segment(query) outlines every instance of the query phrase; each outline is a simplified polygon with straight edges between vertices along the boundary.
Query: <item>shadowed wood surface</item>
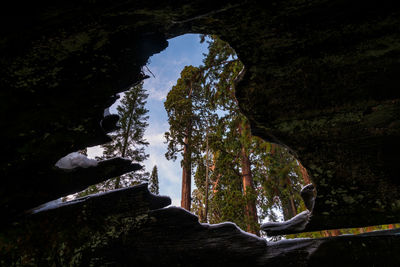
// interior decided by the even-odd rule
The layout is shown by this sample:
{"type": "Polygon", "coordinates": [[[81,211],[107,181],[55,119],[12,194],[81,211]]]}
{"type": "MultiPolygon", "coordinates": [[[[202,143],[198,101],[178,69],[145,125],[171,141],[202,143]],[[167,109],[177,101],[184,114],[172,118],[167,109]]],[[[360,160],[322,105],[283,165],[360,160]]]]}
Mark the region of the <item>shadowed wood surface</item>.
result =
{"type": "Polygon", "coordinates": [[[400,263],[400,256],[396,252],[400,247],[400,230],[389,230],[355,236],[346,236],[317,239],[298,239],[267,243],[265,239],[244,232],[232,223],[224,223],[216,225],[200,224],[196,216],[180,208],[174,207],[163,208],[171,203],[169,198],[152,195],[145,184],[138,186],[85,197],[38,212],[7,228],[0,237],[0,256],[2,265],[7,266],[17,263],[24,265],[47,266],[54,263],[64,266],[112,265],[117,266],[193,266],[320,266],[322,261],[325,266],[362,266],[393,266],[400,263]]]}

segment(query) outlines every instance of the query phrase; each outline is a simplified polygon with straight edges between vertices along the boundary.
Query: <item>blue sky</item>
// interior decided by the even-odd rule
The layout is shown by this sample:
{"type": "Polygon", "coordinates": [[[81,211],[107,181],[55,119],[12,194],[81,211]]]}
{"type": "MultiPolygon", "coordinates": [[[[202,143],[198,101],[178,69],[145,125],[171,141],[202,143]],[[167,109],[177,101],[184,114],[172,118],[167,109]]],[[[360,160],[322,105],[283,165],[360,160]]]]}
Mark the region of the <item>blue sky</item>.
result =
{"type": "MultiPolygon", "coordinates": [[[[144,163],[147,171],[151,172],[154,165],[157,165],[160,187],[160,194],[170,196],[172,200],[172,205],[180,206],[181,182],[181,176],[180,157],[175,162],[166,160],[164,155],[167,150],[167,145],[163,143],[165,142],[164,134],[168,129],[167,115],[163,105],[168,92],[176,82],[180,75],[180,73],[186,65],[198,66],[202,63],[203,53],[207,52],[207,43],[200,44],[200,39],[199,35],[193,34],[187,34],[169,40],[169,46],[162,52],[151,57],[149,62],[148,67],[155,76],[155,78],[149,73],[147,73],[151,78],[145,80],[144,84],[144,88],[148,91],[149,95],[146,108],[149,109],[149,126],[145,133],[145,137],[150,144],[146,151],[151,155],[144,163]]],[[[101,153],[99,148],[88,148],[88,156],[93,157],[101,153]]],[[[116,103],[110,110],[111,113],[116,113],[115,109],[116,103]]]]}

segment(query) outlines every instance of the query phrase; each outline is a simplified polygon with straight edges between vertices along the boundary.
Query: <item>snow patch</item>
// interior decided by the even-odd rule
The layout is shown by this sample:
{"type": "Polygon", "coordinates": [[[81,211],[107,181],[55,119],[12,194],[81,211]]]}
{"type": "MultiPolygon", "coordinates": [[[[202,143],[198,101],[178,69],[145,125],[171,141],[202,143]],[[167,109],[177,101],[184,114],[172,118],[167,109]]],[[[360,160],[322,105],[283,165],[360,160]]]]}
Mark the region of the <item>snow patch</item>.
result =
{"type": "MultiPolygon", "coordinates": [[[[240,233],[250,237],[255,238],[258,240],[265,242],[266,242],[266,239],[263,238],[251,233],[249,233],[243,230],[234,223],[232,222],[221,222],[223,223],[213,224],[205,223],[201,223],[199,224],[207,228],[218,228],[228,226],[232,227],[233,226],[238,230],[239,230],[240,233]]],[[[185,209],[184,208],[170,205],[170,206],[162,208],[163,209],[170,209],[172,208],[184,211],[184,212],[196,217],[198,217],[198,216],[185,209]]]]}
{"type": "Polygon", "coordinates": [[[104,110],[103,117],[105,117],[111,115],[109,108],[107,108],[104,110]]]}
{"type": "Polygon", "coordinates": [[[293,233],[300,232],[305,229],[305,228],[309,221],[310,215],[311,217],[311,212],[307,210],[304,211],[298,214],[289,220],[281,222],[268,222],[261,225],[261,230],[267,233],[267,235],[271,235],[275,234],[280,235],[284,235],[293,233]]]}
{"type": "Polygon", "coordinates": [[[201,223],[202,226],[204,226],[212,228],[218,228],[226,226],[233,226],[238,229],[241,233],[245,235],[259,240],[262,241],[266,242],[267,241],[263,238],[251,233],[247,232],[243,230],[234,223],[232,222],[222,222],[224,223],[213,224],[205,223],[201,223]]]}
{"type": "Polygon", "coordinates": [[[82,154],[77,152],[73,152],[62,158],[55,164],[55,166],[61,169],[73,169],[79,167],[86,168],[94,166],[97,166],[98,162],[95,160],[87,158],[86,156],[82,154]]]}
{"type": "Polygon", "coordinates": [[[103,155],[104,149],[105,148],[103,148],[99,145],[91,147],[89,147],[87,149],[87,154],[89,159],[95,159],[97,157],[101,157],[103,155]]]}
{"type": "Polygon", "coordinates": [[[55,199],[57,200],[50,201],[37,207],[32,209],[33,210],[28,211],[28,213],[33,214],[37,213],[44,210],[53,209],[58,207],[62,204],[62,200],[61,198],[59,199],[55,199]]]}

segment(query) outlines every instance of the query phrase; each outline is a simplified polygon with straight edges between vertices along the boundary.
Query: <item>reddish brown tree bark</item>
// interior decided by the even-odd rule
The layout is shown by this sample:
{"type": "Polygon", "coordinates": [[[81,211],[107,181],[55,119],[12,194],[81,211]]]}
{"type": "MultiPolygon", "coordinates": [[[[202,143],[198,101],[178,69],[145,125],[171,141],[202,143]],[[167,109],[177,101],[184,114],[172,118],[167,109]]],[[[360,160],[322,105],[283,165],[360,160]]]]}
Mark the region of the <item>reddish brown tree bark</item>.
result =
{"type": "Polygon", "coordinates": [[[186,136],[185,140],[184,153],[184,161],[182,171],[182,182],[181,203],[181,207],[189,211],[190,211],[191,203],[191,161],[190,156],[188,152],[189,149],[187,143],[188,139],[186,136]]]}
{"type": "Polygon", "coordinates": [[[299,162],[299,165],[300,171],[302,175],[304,182],[306,185],[311,183],[311,180],[305,167],[299,162]]]}
{"type": "Polygon", "coordinates": [[[204,217],[206,224],[208,221],[208,207],[209,181],[209,166],[208,159],[209,153],[208,134],[208,128],[207,126],[206,143],[206,168],[205,172],[206,177],[205,186],[205,197],[204,203],[205,201],[204,217]]]}
{"type": "MultiPolygon", "coordinates": [[[[251,166],[249,158],[244,147],[242,147],[241,152],[241,163],[242,171],[243,191],[245,196],[248,194],[254,193],[254,186],[251,171],[251,166]]],[[[254,234],[259,235],[259,231],[258,231],[256,226],[258,223],[256,204],[254,199],[248,199],[246,204],[245,211],[248,223],[247,226],[247,231],[254,234]]]]}
{"type": "MultiPolygon", "coordinates": [[[[259,236],[259,232],[257,228],[258,224],[258,219],[255,199],[249,196],[249,194],[255,193],[253,179],[251,171],[251,163],[249,159],[249,156],[244,145],[242,144],[240,156],[241,160],[242,178],[243,189],[244,195],[248,197],[245,209],[245,214],[247,222],[247,231],[251,233],[255,234],[259,236]]],[[[243,132],[241,123],[239,123],[238,129],[240,136],[243,132]]],[[[245,126],[248,127],[248,125],[245,126]]]]}
{"type": "MultiPolygon", "coordinates": [[[[189,211],[191,207],[191,159],[192,161],[191,145],[192,123],[190,119],[187,124],[184,142],[183,162],[182,173],[182,182],[181,203],[181,207],[189,211]]],[[[192,83],[190,86],[190,90],[188,96],[189,101],[192,96],[192,92],[193,88],[192,83]]],[[[192,108],[190,108],[190,113],[192,113],[192,108]]]]}

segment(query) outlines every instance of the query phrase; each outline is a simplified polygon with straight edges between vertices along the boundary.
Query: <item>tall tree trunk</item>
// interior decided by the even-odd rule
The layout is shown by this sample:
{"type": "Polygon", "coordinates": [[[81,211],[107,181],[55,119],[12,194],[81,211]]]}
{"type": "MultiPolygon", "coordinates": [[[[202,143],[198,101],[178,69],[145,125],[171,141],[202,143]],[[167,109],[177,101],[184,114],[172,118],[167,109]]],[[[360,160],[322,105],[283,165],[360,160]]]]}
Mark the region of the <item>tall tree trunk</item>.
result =
{"type": "MultiPolygon", "coordinates": [[[[182,178],[182,182],[181,203],[181,207],[189,211],[191,207],[191,155],[192,157],[191,149],[191,145],[192,123],[191,119],[187,122],[187,126],[185,134],[184,145],[183,159],[182,178]]],[[[193,87],[191,83],[190,90],[188,96],[189,101],[191,98],[193,87]]],[[[190,108],[189,112],[192,113],[192,109],[190,108]]],[[[188,117],[191,118],[191,116],[188,117]]]]}
{"type": "Polygon", "coordinates": [[[215,181],[211,183],[213,184],[212,189],[212,190],[215,195],[218,192],[217,188],[221,174],[215,175],[217,174],[214,171],[215,171],[216,165],[216,156],[214,152],[213,154],[213,162],[211,167],[210,165],[211,172],[212,170],[214,172],[214,177],[216,175],[216,177],[215,181]]]}
{"type": "MultiPolygon", "coordinates": [[[[241,165],[242,171],[243,191],[245,196],[254,193],[254,186],[251,171],[251,167],[249,158],[244,147],[242,147],[241,152],[241,165]]],[[[259,231],[257,229],[256,225],[258,225],[258,221],[256,205],[255,200],[252,198],[247,200],[245,211],[248,223],[247,226],[247,231],[254,234],[259,235],[259,231]]]]}
{"type": "Polygon", "coordinates": [[[182,180],[182,184],[181,203],[181,207],[189,211],[190,211],[191,203],[191,156],[189,144],[189,138],[187,135],[185,138],[184,154],[183,157],[182,180]]]}
{"type": "Polygon", "coordinates": [[[281,198],[282,206],[283,216],[285,221],[290,219],[294,217],[296,214],[295,210],[293,207],[292,199],[290,195],[289,197],[281,198]]]}
{"type": "MultiPolygon", "coordinates": [[[[251,163],[249,159],[249,156],[243,144],[242,143],[241,152],[241,159],[242,179],[243,189],[244,195],[248,197],[250,194],[255,193],[253,180],[251,170],[251,163]]],[[[259,236],[259,232],[257,228],[258,224],[258,219],[255,199],[251,197],[247,201],[245,209],[245,213],[247,222],[247,231],[251,233],[255,234],[259,236]]],[[[238,130],[240,135],[242,135],[243,131],[241,123],[239,123],[238,130]]]]}
{"type": "Polygon", "coordinates": [[[293,217],[297,215],[297,211],[296,206],[294,201],[294,197],[291,195],[290,197],[291,211],[293,215],[293,217]]]}
{"type": "Polygon", "coordinates": [[[208,133],[208,128],[207,126],[206,143],[206,167],[205,174],[206,178],[205,185],[205,207],[204,222],[206,222],[207,224],[208,218],[208,196],[209,178],[209,167],[208,158],[209,154],[208,133]]]}
{"type": "Polygon", "coordinates": [[[290,187],[289,193],[290,191],[289,199],[290,205],[290,209],[291,217],[293,217],[297,215],[297,208],[294,200],[294,196],[291,189],[293,188],[293,186],[289,178],[289,176],[286,181],[287,181],[287,185],[289,189],[290,187]]]}
{"type": "Polygon", "coordinates": [[[299,166],[301,174],[305,184],[306,185],[311,183],[311,180],[306,169],[301,163],[302,162],[299,162],[299,166]]]}

